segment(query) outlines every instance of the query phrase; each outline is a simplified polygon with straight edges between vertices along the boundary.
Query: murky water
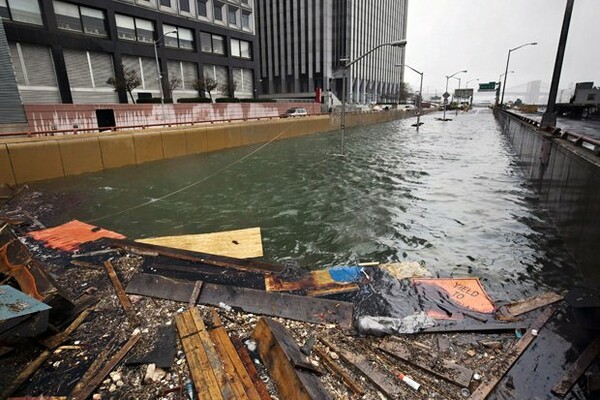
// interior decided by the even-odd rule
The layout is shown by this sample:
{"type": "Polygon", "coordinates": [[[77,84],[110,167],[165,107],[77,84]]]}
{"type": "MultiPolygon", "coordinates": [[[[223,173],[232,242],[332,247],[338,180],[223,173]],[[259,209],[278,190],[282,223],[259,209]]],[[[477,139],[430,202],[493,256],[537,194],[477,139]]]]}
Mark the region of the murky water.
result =
{"type": "Polygon", "coordinates": [[[477,109],[467,114],[452,115],[455,121],[439,122],[430,114],[418,133],[410,126],[414,119],[351,129],[346,131],[347,158],[336,157],[340,143],[339,132],[275,142],[242,159],[260,146],[247,147],[50,181],[34,187],[56,199],[50,222],[58,224],[73,218],[85,221],[103,218],[92,223],[123,233],[130,238],[208,232],[257,226],[262,228],[265,259],[280,262],[292,259],[305,268],[317,268],[363,260],[389,261],[406,260],[422,261],[435,274],[442,276],[479,276],[495,299],[517,298],[543,289],[568,287],[579,279],[573,262],[564,249],[546,213],[539,208],[535,193],[521,175],[514,155],[488,110],[477,109]],[[152,201],[189,185],[194,186],[162,200],[152,201]],[[117,215],[112,215],[145,202],[152,203],[117,215]]]}

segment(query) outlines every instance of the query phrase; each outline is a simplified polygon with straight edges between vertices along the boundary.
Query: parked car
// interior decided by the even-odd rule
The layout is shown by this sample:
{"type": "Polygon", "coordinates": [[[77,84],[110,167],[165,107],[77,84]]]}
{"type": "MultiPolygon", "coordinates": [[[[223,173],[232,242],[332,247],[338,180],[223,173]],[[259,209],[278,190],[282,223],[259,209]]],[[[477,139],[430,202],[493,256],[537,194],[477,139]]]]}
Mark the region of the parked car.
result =
{"type": "Polygon", "coordinates": [[[282,118],[289,117],[300,117],[307,116],[308,114],[305,108],[297,107],[296,107],[286,110],[286,112],[281,115],[282,118]]]}

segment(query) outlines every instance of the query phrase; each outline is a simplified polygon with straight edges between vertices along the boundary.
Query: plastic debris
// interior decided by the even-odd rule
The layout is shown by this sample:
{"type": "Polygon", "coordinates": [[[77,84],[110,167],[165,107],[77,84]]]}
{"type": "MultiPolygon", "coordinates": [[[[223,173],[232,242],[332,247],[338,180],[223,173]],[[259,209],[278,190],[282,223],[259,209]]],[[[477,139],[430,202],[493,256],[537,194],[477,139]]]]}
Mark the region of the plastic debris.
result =
{"type": "Polygon", "coordinates": [[[418,332],[424,329],[430,328],[436,325],[435,320],[421,311],[421,312],[402,318],[383,317],[371,316],[366,316],[358,318],[358,324],[357,329],[361,334],[378,336],[382,336],[388,334],[410,334],[418,332]]]}

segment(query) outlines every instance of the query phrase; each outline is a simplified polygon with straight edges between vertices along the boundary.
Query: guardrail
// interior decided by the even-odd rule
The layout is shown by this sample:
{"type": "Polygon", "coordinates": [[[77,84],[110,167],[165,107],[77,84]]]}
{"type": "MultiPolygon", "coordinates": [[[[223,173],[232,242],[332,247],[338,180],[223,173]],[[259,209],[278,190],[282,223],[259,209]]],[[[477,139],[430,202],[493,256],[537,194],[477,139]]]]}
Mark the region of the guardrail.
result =
{"type": "MultiPolygon", "coordinates": [[[[548,127],[544,130],[550,133],[555,137],[568,141],[578,147],[580,147],[593,153],[596,157],[600,157],[600,140],[589,136],[567,131],[557,127],[548,127]]],[[[541,124],[540,122],[524,116],[505,110],[499,110],[513,117],[541,129],[541,124]]]]}

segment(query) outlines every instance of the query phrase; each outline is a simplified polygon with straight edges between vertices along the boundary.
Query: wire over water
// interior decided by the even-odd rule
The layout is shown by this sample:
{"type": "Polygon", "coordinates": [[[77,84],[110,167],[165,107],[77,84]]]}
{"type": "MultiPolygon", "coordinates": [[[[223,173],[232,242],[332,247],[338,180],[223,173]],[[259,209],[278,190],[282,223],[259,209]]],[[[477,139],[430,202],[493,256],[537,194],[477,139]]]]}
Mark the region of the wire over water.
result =
{"type": "Polygon", "coordinates": [[[130,211],[144,207],[165,199],[187,190],[214,177],[255,154],[269,145],[283,135],[288,129],[287,127],[270,140],[243,157],[230,163],[214,172],[214,173],[188,185],[157,198],[154,198],[148,201],[139,204],[105,216],[85,221],[89,223],[98,221],[121,215],[130,211]]]}

